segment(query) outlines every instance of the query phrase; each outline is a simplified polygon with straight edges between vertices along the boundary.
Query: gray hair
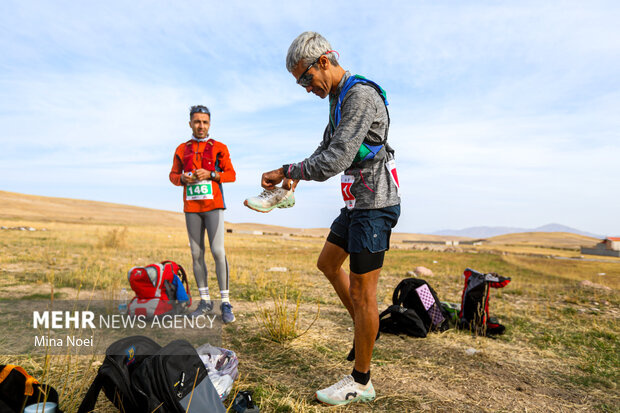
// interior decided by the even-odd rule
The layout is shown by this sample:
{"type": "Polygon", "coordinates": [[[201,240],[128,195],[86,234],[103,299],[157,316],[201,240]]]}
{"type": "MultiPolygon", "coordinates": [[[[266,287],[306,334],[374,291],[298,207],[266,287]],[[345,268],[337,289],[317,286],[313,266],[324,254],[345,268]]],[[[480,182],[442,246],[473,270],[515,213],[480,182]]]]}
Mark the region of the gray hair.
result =
{"type": "MultiPolygon", "coordinates": [[[[330,43],[321,35],[318,33],[310,31],[306,31],[298,36],[291,44],[288,50],[286,61],[287,70],[292,73],[295,67],[301,62],[308,64],[317,59],[322,55],[332,50],[330,43]]],[[[328,53],[327,56],[331,64],[335,66],[339,66],[336,57],[333,53],[328,53]]]]}

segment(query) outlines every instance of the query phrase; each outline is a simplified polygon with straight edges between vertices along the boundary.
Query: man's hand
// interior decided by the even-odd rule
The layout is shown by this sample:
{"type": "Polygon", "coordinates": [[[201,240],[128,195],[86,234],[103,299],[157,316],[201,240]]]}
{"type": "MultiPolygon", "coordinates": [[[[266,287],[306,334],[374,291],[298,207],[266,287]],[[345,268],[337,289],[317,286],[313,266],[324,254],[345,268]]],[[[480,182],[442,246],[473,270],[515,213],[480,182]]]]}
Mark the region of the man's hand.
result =
{"type": "Polygon", "coordinates": [[[211,180],[216,182],[220,182],[220,180],[221,176],[219,172],[215,171],[212,171],[215,173],[215,177],[211,179],[211,171],[210,171],[203,169],[197,169],[194,174],[197,178],[197,180],[211,180]]]}
{"type": "Polygon", "coordinates": [[[278,169],[274,170],[262,174],[261,185],[264,188],[268,190],[273,190],[277,184],[279,184],[285,178],[283,168],[278,169]]]}
{"type": "Polygon", "coordinates": [[[293,180],[285,177],[282,183],[282,188],[283,188],[287,190],[292,190],[294,191],[299,181],[300,180],[293,180]]]}
{"type": "Polygon", "coordinates": [[[188,172],[181,174],[181,180],[180,178],[181,184],[185,185],[186,184],[195,181],[196,177],[194,174],[191,174],[188,172]]]}
{"type": "Polygon", "coordinates": [[[194,175],[196,178],[196,179],[201,181],[204,180],[210,179],[210,171],[208,171],[204,169],[201,168],[194,171],[194,175]]]}

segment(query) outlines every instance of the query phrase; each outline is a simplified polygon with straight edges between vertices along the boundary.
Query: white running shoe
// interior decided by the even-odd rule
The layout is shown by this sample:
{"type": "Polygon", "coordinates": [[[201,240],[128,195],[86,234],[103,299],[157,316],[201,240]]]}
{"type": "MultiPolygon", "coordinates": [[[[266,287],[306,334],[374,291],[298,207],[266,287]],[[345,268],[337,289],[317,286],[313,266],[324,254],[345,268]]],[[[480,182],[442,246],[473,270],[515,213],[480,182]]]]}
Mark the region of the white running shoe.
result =
{"type": "Polygon", "coordinates": [[[351,375],[347,375],[343,379],[331,386],[316,392],[316,398],[321,402],[331,405],[342,405],[354,402],[368,402],[374,400],[376,394],[371,381],[370,381],[365,385],[355,382],[351,375]]]}
{"type": "Polygon", "coordinates": [[[244,201],[244,205],[253,210],[265,213],[277,208],[288,208],[295,205],[294,191],[284,189],[280,187],[277,187],[272,190],[265,190],[258,196],[248,198],[244,201]]]}

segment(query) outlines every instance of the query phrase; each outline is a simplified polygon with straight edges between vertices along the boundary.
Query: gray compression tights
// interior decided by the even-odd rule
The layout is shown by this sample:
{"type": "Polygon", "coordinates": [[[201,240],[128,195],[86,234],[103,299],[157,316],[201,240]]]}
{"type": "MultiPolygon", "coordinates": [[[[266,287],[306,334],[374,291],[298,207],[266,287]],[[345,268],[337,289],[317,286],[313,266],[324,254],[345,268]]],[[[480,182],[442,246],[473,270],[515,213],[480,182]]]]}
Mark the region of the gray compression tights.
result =
{"type": "Polygon", "coordinates": [[[210,249],[215,262],[216,273],[220,290],[229,290],[229,276],[228,265],[225,254],[224,243],[224,237],[225,231],[224,226],[223,209],[214,209],[216,210],[198,213],[185,213],[186,223],[190,243],[193,265],[193,270],[198,288],[203,288],[207,287],[207,269],[204,257],[205,255],[205,231],[207,232],[209,241],[210,249]]]}

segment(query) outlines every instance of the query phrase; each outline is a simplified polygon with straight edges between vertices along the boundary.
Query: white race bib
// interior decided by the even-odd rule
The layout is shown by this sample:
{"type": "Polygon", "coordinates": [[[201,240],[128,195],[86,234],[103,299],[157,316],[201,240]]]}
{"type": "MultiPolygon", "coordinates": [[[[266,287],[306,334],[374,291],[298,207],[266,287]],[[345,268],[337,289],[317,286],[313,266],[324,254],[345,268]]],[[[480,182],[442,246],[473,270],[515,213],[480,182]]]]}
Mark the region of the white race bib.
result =
{"type": "Polygon", "coordinates": [[[385,165],[390,175],[393,182],[396,186],[397,188],[397,192],[400,197],[399,190],[400,188],[398,178],[395,161],[394,159],[389,160],[385,165]]]}
{"type": "Polygon", "coordinates": [[[350,175],[341,175],[341,189],[343,198],[345,205],[348,209],[353,209],[355,205],[355,198],[351,192],[351,188],[354,182],[354,176],[350,175]]]}
{"type": "Polygon", "coordinates": [[[190,201],[199,200],[213,199],[212,182],[211,180],[204,180],[186,185],[186,200],[190,201]]]}

